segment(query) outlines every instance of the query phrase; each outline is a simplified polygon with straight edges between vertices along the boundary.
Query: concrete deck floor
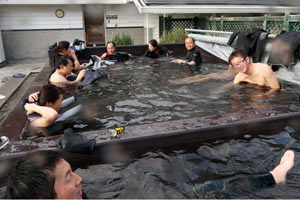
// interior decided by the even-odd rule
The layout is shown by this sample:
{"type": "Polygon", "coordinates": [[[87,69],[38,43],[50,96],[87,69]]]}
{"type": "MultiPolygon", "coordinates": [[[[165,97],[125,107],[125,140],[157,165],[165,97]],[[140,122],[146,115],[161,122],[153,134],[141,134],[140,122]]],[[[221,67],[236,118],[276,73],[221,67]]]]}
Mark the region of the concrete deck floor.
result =
{"type": "MultiPolygon", "coordinates": [[[[0,88],[10,79],[11,79],[13,74],[18,73],[22,73],[26,75],[31,72],[40,72],[41,70],[48,61],[48,58],[44,58],[46,59],[31,59],[19,60],[15,60],[9,61],[9,63],[0,68],[0,88]]],[[[0,93],[1,95],[1,91],[0,89],[0,93]]]]}

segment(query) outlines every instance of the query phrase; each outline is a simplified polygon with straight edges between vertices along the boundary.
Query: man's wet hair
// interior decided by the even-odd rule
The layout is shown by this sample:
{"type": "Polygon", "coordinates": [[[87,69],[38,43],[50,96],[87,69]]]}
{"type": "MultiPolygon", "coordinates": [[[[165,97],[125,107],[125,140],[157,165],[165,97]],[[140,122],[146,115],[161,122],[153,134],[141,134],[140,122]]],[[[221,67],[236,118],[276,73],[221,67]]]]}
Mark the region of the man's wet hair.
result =
{"type": "Polygon", "coordinates": [[[108,44],[111,44],[109,43],[113,44],[113,45],[116,49],[116,44],[112,41],[108,41],[106,46],[107,48],[108,44]]]}
{"type": "Polygon", "coordinates": [[[60,41],[57,47],[56,51],[57,53],[61,53],[63,50],[67,50],[70,46],[70,43],[67,41],[60,41]]]}
{"type": "Polygon", "coordinates": [[[230,55],[228,61],[229,64],[231,64],[231,61],[234,60],[232,59],[236,57],[240,57],[244,59],[248,56],[247,55],[246,52],[243,50],[237,49],[233,51],[230,55]]]}
{"type": "Polygon", "coordinates": [[[61,88],[51,84],[46,84],[48,85],[44,85],[40,90],[38,96],[38,105],[43,106],[45,106],[47,102],[50,103],[55,103],[59,98],[60,94],[64,94],[64,90],[61,88]]]}
{"type": "Polygon", "coordinates": [[[158,46],[158,42],[154,39],[153,39],[148,42],[155,48],[158,46]]]}
{"type": "Polygon", "coordinates": [[[190,38],[192,39],[193,43],[195,43],[195,39],[192,37],[186,37],[185,41],[186,40],[190,38]]]}
{"type": "Polygon", "coordinates": [[[75,66],[73,57],[69,56],[62,56],[59,60],[56,67],[58,69],[62,68],[61,67],[61,65],[66,66],[68,65],[69,61],[69,59],[72,63],[73,65],[73,69],[75,66]]]}
{"type": "Polygon", "coordinates": [[[30,153],[17,162],[16,166],[10,172],[8,181],[6,189],[6,198],[13,199],[55,199],[57,196],[54,185],[55,183],[55,177],[54,173],[56,169],[56,165],[64,158],[57,152],[51,151],[42,151],[38,152],[30,153]]]}

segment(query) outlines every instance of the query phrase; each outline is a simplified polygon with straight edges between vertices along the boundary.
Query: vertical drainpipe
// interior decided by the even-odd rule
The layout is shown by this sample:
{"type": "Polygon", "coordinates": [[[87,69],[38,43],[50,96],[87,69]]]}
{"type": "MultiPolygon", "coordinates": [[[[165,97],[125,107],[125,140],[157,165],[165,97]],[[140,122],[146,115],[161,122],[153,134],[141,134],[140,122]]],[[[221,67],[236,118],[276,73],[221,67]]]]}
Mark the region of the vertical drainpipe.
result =
{"type": "Polygon", "coordinates": [[[163,25],[163,32],[162,33],[164,34],[166,30],[166,14],[164,12],[163,25]]]}
{"type": "Polygon", "coordinates": [[[105,47],[108,40],[107,39],[107,23],[106,16],[107,6],[103,4],[104,8],[103,10],[105,11],[103,12],[104,18],[104,25],[103,23],[104,27],[104,34],[105,42],[104,40],[105,45],[104,43],[105,47]]]}
{"type": "Polygon", "coordinates": [[[221,31],[224,31],[224,16],[222,14],[221,19],[221,31]]]}
{"type": "Polygon", "coordinates": [[[146,13],[146,21],[147,25],[146,34],[147,34],[146,39],[146,45],[148,43],[149,39],[149,13],[146,13]]]}
{"type": "Polygon", "coordinates": [[[264,16],[263,27],[263,29],[267,31],[267,23],[268,19],[266,13],[264,16]]]}
{"type": "Polygon", "coordinates": [[[85,45],[87,45],[86,31],[85,24],[84,12],[84,8],[85,4],[81,4],[81,13],[82,17],[81,15],[83,24],[84,37],[85,45]]]}
{"type": "Polygon", "coordinates": [[[289,17],[290,13],[287,11],[285,12],[284,21],[284,29],[287,31],[289,31],[289,20],[290,22],[289,17]]]}

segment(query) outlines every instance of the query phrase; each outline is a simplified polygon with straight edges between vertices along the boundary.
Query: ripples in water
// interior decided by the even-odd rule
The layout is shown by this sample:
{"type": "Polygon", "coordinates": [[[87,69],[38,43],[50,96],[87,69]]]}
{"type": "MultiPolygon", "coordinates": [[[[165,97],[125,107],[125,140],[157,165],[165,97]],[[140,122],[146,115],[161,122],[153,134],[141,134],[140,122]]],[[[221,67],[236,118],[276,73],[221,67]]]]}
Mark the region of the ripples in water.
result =
{"type": "Polygon", "coordinates": [[[286,130],[274,135],[261,135],[254,137],[226,140],[228,141],[217,141],[210,143],[196,144],[192,144],[188,147],[177,146],[160,149],[153,149],[134,158],[123,154],[122,157],[126,157],[126,162],[110,164],[103,164],[90,166],[86,169],[77,169],[76,172],[82,176],[84,181],[83,187],[89,198],[198,198],[192,190],[193,186],[197,183],[205,183],[208,181],[220,180],[230,182],[231,186],[224,191],[214,192],[202,198],[298,198],[300,195],[299,184],[300,172],[300,167],[298,159],[300,155],[299,132],[295,132],[292,128],[286,126],[286,130]],[[291,149],[295,151],[295,165],[289,173],[285,184],[267,188],[255,190],[239,185],[239,178],[250,175],[263,174],[273,169],[279,162],[282,155],[287,149],[291,149]]]}
{"type": "MultiPolygon", "coordinates": [[[[86,123],[90,126],[85,127],[83,131],[111,128],[115,126],[122,126],[135,125],[199,117],[211,115],[241,113],[245,113],[245,109],[258,112],[262,109],[271,109],[276,110],[279,104],[282,106],[282,102],[293,110],[299,111],[298,98],[294,91],[299,90],[298,86],[292,85],[287,85],[285,89],[271,96],[264,96],[266,89],[253,85],[241,85],[231,88],[232,84],[222,80],[208,80],[198,83],[173,84],[168,81],[182,79],[187,76],[191,76],[189,69],[185,66],[171,63],[169,58],[154,61],[141,58],[137,58],[136,60],[125,63],[119,63],[106,69],[111,75],[111,79],[102,79],[84,89],[78,90],[76,92],[77,103],[83,104],[86,116],[83,120],[82,115],[76,116],[69,123],[86,123]]],[[[213,73],[227,70],[228,65],[203,63],[201,74],[213,73]]]]}

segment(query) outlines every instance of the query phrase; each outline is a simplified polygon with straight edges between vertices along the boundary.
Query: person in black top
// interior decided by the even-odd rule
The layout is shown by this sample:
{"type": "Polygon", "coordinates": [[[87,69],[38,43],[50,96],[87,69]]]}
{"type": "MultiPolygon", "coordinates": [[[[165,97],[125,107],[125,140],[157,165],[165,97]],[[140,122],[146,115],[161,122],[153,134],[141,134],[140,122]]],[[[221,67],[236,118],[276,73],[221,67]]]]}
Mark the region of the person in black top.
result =
{"type": "Polygon", "coordinates": [[[145,53],[144,55],[145,57],[149,57],[153,59],[157,58],[161,56],[168,56],[168,52],[167,49],[161,46],[159,46],[156,40],[153,39],[149,41],[148,45],[148,49],[145,53]]]}
{"type": "Polygon", "coordinates": [[[202,63],[202,57],[200,51],[200,49],[195,45],[195,41],[193,38],[189,37],[185,39],[185,46],[187,50],[187,55],[185,60],[179,59],[172,60],[172,62],[180,64],[187,64],[195,67],[195,70],[200,70],[200,67],[202,63]]]}
{"type": "Polygon", "coordinates": [[[103,60],[107,60],[122,61],[120,62],[127,60],[131,57],[132,57],[132,54],[125,52],[117,52],[116,49],[116,44],[114,42],[110,41],[108,41],[106,46],[107,52],[102,54],[100,58],[103,60]]]}

